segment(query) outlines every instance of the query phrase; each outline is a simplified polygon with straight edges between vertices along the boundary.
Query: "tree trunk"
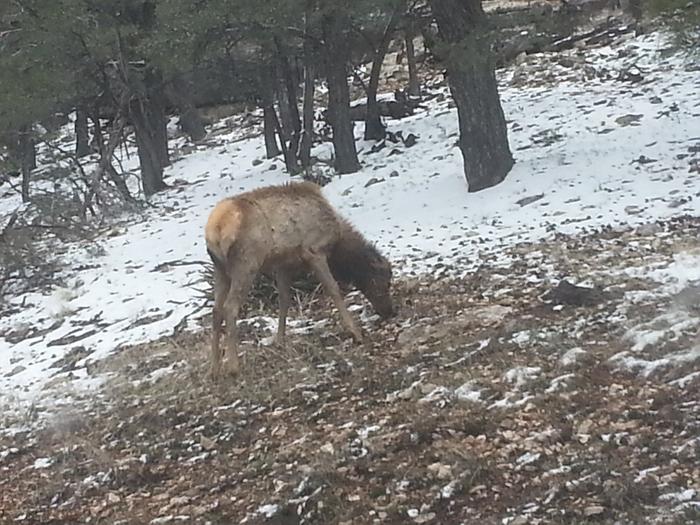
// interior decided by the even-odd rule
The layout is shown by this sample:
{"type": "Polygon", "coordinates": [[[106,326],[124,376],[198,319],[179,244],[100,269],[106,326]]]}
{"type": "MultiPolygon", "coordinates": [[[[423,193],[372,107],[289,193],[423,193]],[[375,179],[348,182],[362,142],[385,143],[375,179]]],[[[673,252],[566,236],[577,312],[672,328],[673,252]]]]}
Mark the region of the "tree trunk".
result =
{"type": "Polygon", "coordinates": [[[152,90],[149,90],[149,100],[153,108],[150,114],[152,127],[155,131],[155,135],[158,152],[158,156],[161,166],[165,167],[170,165],[167,130],[167,118],[165,110],[166,100],[164,89],[162,83],[162,79],[154,80],[155,84],[151,86],[152,90]]]}
{"type": "Polygon", "coordinates": [[[274,96],[271,84],[273,77],[269,68],[265,67],[260,80],[261,102],[263,113],[264,137],[266,153],[266,157],[270,159],[277,156],[281,153],[276,136],[277,131],[276,124],[276,117],[274,105],[274,96]]]}
{"type": "Polygon", "coordinates": [[[180,116],[179,122],[182,129],[190,138],[194,142],[200,141],[206,137],[206,131],[203,120],[193,101],[191,83],[180,75],[176,75],[166,87],[166,94],[173,105],[178,109],[180,116]]]}
{"type": "Polygon", "coordinates": [[[104,145],[103,132],[100,120],[100,113],[99,106],[97,106],[93,109],[93,113],[89,116],[93,123],[93,138],[90,144],[91,150],[97,152],[101,155],[104,149],[104,145]]]}
{"type": "Polygon", "coordinates": [[[131,119],[134,126],[141,171],[144,194],[148,197],[167,187],[163,181],[163,167],[169,164],[162,84],[160,80],[160,75],[149,68],[145,73],[143,85],[144,89],[137,92],[130,102],[131,119]]]}
{"type": "Polygon", "coordinates": [[[266,153],[266,158],[270,159],[279,155],[280,151],[277,140],[275,121],[275,110],[273,104],[263,105],[264,127],[264,137],[266,153]]]}
{"type": "Polygon", "coordinates": [[[421,93],[419,80],[417,70],[417,66],[414,43],[415,31],[410,21],[406,33],[405,37],[406,51],[406,56],[409,76],[408,95],[415,97],[420,97],[421,93]]]}
{"type": "Polygon", "coordinates": [[[297,87],[293,70],[290,64],[288,53],[282,41],[277,37],[274,38],[277,50],[279,67],[279,72],[282,82],[282,88],[280,91],[280,113],[284,107],[287,114],[286,125],[283,118],[283,127],[287,128],[284,132],[285,139],[290,141],[286,145],[285,158],[285,162],[288,172],[293,175],[299,172],[299,168],[297,155],[301,131],[301,125],[299,111],[297,101],[297,87]]]}
{"type": "Polygon", "coordinates": [[[311,19],[313,7],[311,1],[307,0],[305,8],[304,23],[303,66],[303,79],[304,85],[302,109],[302,133],[299,146],[299,159],[302,167],[307,170],[311,167],[311,149],[313,144],[314,106],[315,80],[316,72],[314,47],[311,37],[311,19]]]}
{"type": "Polygon", "coordinates": [[[391,17],[385,29],[378,45],[374,51],[369,83],[367,90],[367,110],[365,122],[365,131],[364,136],[365,140],[383,140],[386,134],[385,127],[381,120],[379,107],[377,101],[377,94],[381,70],[388,48],[389,44],[400,15],[403,9],[403,2],[399,2],[392,13],[391,17]]]}
{"type": "Polygon", "coordinates": [[[18,139],[18,149],[20,169],[22,178],[21,185],[22,202],[29,202],[30,198],[30,186],[31,172],[36,166],[36,154],[35,143],[31,135],[31,126],[26,126],[19,130],[18,139]]]}
{"type": "Polygon", "coordinates": [[[88,127],[88,116],[83,108],[76,108],[75,132],[76,138],[76,148],[75,152],[77,158],[82,158],[89,154],[90,154],[90,149],[88,127]]]}
{"type": "Polygon", "coordinates": [[[325,47],[325,62],[329,95],[328,108],[328,117],[332,130],[335,155],[335,168],[337,172],[342,174],[353,173],[359,170],[360,166],[357,155],[353,130],[353,123],[350,117],[349,92],[347,77],[347,64],[349,57],[349,49],[347,33],[350,23],[336,12],[332,12],[324,17],[323,28],[325,47]]]}
{"type": "Polygon", "coordinates": [[[464,169],[470,193],[496,185],[504,179],[514,164],[507,137],[507,127],[499,98],[492,54],[487,36],[486,19],[480,0],[430,0],[431,9],[437,22],[440,40],[439,55],[446,65],[450,90],[458,110],[460,133],[459,144],[464,160],[464,169]]]}
{"type": "Polygon", "coordinates": [[[301,164],[305,169],[311,167],[311,150],[313,142],[314,106],[315,74],[315,68],[311,55],[306,60],[305,69],[303,103],[303,129],[299,149],[299,157],[301,164]]]}

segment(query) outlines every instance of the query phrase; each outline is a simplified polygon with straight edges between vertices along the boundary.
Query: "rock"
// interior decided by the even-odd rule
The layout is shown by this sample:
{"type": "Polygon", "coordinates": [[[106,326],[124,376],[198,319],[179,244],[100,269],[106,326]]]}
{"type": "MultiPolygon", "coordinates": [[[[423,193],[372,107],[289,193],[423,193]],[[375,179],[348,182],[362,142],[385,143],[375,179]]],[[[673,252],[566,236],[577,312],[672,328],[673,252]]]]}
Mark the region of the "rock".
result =
{"type": "Polygon", "coordinates": [[[515,202],[517,204],[522,207],[537,201],[543,198],[545,194],[541,193],[543,194],[539,194],[523,198],[515,202]]]}
{"type": "Polygon", "coordinates": [[[437,479],[444,480],[450,479],[452,476],[452,471],[451,466],[444,464],[438,463],[434,463],[428,466],[428,471],[432,473],[437,479]]]}
{"type": "Polygon", "coordinates": [[[559,359],[559,365],[563,368],[572,368],[584,361],[589,354],[581,348],[577,347],[569,350],[564,353],[559,359]]]}
{"type": "Polygon", "coordinates": [[[510,307],[501,305],[491,305],[469,311],[468,314],[475,324],[482,326],[493,326],[502,323],[507,316],[514,310],[510,307]]]}
{"type": "Polygon", "coordinates": [[[575,61],[572,57],[568,57],[564,56],[560,58],[559,57],[558,64],[562,66],[568,68],[572,68],[579,63],[581,63],[579,61],[575,61]]]}
{"type": "Polygon", "coordinates": [[[389,176],[393,178],[398,177],[399,177],[399,172],[395,170],[393,170],[390,174],[389,176]]]}
{"type": "Polygon", "coordinates": [[[186,496],[174,496],[176,497],[172,497],[169,501],[169,504],[174,507],[180,507],[187,504],[190,500],[190,498],[186,496]]]}
{"type": "Polygon", "coordinates": [[[664,229],[657,223],[651,223],[645,224],[639,226],[636,230],[636,234],[644,236],[655,235],[661,232],[664,229]]]}
{"type": "Polygon", "coordinates": [[[277,165],[273,163],[273,164],[270,165],[268,169],[269,171],[273,171],[277,169],[277,165]]]}
{"type": "Polygon", "coordinates": [[[27,369],[26,368],[26,367],[21,365],[17,365],[19,366],[14,367],[11,371],[5,374],[5,377],[11,377],[20,373],[27,369]]]}
{"type": "Polygon", "coordinates": [[[632,125],[637,125],[644,115],[641,114],[629,114],[618,117],[614,120],[619,126],[624,127],[632,125]]]}
{"type": "Polygon", "coordinates": [[[605,507],[604,507],[600,505],[593,505],[586,507],[584,510],[584,514],[587,518],[588,517],[599,515],[605,512],[605,507]]]}
{"type": "Polygon", "coordinates": [[[413,146],[417,143],[417,138],[418,138],[415,134],[411,133],[410,132],[404,140],[404,143],[405,147],[409,148],[413,146]]]}
{"type": "Polygon", "coordinates": [[[200,439],[200,443],[204,450],[210,451],[216,448],[216,442],[213,440],[205,436],[201,436],[200,439]]]}
{"type": "Polygon", "coordinates": [[[380,179],[372,177],[373,178],[370,178],[364,186],[366,188],[370,187],[371,186],[385,181],[385,179],[380,179]]]}
{"type": "Polygon", "coordinates": [[[545,295],[544,299],[552,302],[555,304],[562,304],[576,306],[590,306],[598,304],[605,299],[603,292],[595,288],[577,286],[572,284],[563,278],[557,286],[545,295]]]}
{"type": "Polygon", "coordinates": [[[255,159],[252,161],[252,165],[254,166],[258,166],[263,163],[263,161],[259,159],[255,159]]]}
{"type": "Polygon", "coordinates": [[[419,386],[420,392],[424,395],[428,395],[435,391],[438,387],[437,385],[430,383],[424,383],[419,386]]]}
{"type": "Polygon", "coordinates": [[[334,455],[335,451],[334,447],[332,443],[327,443],[320,447],[321,451],[325,453],[330,455],[334,455]]]}

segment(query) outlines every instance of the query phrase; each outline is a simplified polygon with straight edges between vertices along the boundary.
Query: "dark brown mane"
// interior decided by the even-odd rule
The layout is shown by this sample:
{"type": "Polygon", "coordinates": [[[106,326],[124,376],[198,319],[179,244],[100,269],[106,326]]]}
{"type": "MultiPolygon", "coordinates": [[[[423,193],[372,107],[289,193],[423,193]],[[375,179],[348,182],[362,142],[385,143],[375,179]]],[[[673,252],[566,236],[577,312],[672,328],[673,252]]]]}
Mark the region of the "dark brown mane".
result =
{"type": "Polygon", "coordinates": [[[342,236],[336,244],[329,256],[329,265],[335,279],[340,282],[356,286],[360,290],[364,291],[368,288],[370,279],[377,270],[377,263],[388,265],[388,261],[381,255],[374,245],[368,241],[348,223],[345,222],[342,236]]]}

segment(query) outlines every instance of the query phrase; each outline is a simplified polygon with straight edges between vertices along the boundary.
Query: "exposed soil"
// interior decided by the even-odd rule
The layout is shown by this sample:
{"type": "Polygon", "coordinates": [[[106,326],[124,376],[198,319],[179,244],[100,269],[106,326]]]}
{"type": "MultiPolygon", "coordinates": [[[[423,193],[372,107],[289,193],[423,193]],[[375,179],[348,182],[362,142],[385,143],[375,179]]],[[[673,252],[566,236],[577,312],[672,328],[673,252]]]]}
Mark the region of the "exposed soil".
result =
{"type": "MultiPolygon", "coordinates": [[[[48,428],[0,438],[0,522],[69,524],[80,523],[444,523],[692,523],[700,519],[697,501],[700,490],[700,358],[666,363],[643,373],[620,365],[617,356],[631,348],[630,330],[654,321],[674,303],[658,283],[629,270],[670,263],[680,251],[700,250],[697,219],[682,219],[632,230],[604,231],[582,237],[559,236],[549,242],[519,245],[497,260],[485,260],[477,272],[458,278],[459,267],[436,269],[436,276],[399,280],[395,291],[401,314],[390,322],[379,325],[360,296],[352,295],[368,337],[359,347],[349,342],[323,296],[305,296],[306,329],[291,334],[288,350],[259,345],[270,310],[241,329],[246,355],[245,375],[213,384],[206,379],[207,333],[184,334],[124,350],[93,366],[92,373],[111,374],[103,393],[67,406],[48,428]],[[562,278],[579,286],[592,285],[597,292],[579,306],[546,299],[562,278]]],[[[649,362],[698,345],[698,294],[685,304],[692,322],[633,353],[649,362]]]]}

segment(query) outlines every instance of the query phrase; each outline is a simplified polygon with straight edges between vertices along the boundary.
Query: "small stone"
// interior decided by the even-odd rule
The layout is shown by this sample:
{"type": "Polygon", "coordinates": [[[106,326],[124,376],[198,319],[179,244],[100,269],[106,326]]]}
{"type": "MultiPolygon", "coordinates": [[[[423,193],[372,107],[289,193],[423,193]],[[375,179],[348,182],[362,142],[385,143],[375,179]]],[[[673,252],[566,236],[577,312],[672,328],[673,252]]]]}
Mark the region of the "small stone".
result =
{"type": "Polygon", "coordinates": [[[334,455],[335,451],[334,447],[332,443],[327,443],[320,447],[321,451],[330,455],[334,455]]]}
{"type": "Polygon", "coordinates": [[[200,443],[203,448],[204,449],[208,451],[212,450],[216,448],[216,442],[213,440],[205,436],[201,436],[200,439],[200,443]]]}
{"type": "Polygon", "coordinates": [[[252,161],[252,165],[254,166],[258,166],[263,163],[263,161],[259,159],[255,159],[252,161]]]}
{"type": "Polygon", "coordinates": [[[599,515],[605,512],[605,508],[603,506],[597,505],[591,505],[593,506],[589,506],[584,509],[584,515],[587,517],[599,515]]]}
{"type": "Polygon", "coordinates": [[[19,366],[14,367],[11,371],[6,374],[5,373],[5,377],[11,377],[22,372],[27,369],[26,368],[26,367],[21,365],[17,365],[19,366]]]}
{"type": "Polygon", "coordinates": [[[393,178],[398,177],[399,177],[399,172],[397,170],[393,170],[390,174],[389,176],[393,178]]]}
{"type": "Polygon", "coordinates": [[[437,389],[437,385],[430,383],[420,384],[420,390],[423,395],[427,395],[431,393],[437,389]]]}
{"type": "Polygon", "coordinates": [[[176,496],[172,498],[171,498],[169,502],[170,505],[175,507],[179,506],[183,506],[189,502],[190,498],[186,496],[176,496]]]}
{"type": "Polygon", "coordinates": [[[629,114],[618,117],[614,121],[620,126],[624,127],[632,125],[636,125],[641,119],[644,116],[641,114],[629,114]]]}
{"type": "Polygon", "coordinates": [[[385,181],[385,179],[380,179],[373,177],[371,178],[370,178],[364,186],[366,188],[371,186],[385,181]]]}
{"type": "Polygon", "coordinates": [[[545,194],[541,193],[543,194],[539,194],[523,198],[515,202],[517,204],[522,207],[537,201],[543,198],[545,194]]]}
{"type": "Polygon", "coordinates": [[[412,133],[408,133],[410,134],[404,139],[404,143],[405,147],[409,148],[413,146],[417,143],[417,136],[412,133]]]}

